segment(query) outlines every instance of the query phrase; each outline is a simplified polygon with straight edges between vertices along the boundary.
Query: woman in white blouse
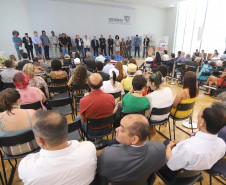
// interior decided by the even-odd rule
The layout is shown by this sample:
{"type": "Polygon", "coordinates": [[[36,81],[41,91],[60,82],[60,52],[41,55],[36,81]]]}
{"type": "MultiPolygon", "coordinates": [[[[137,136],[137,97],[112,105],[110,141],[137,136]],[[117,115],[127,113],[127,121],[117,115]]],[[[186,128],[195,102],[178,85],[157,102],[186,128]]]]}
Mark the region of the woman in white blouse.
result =
{"type": "MultiPolygon", "coordinates": [[[[149,76],[149,84],[151,89],[154,90],[154,91],[146,96],[147,97],[149,101],[151,106],[150,109],[150,114],[152,110],[154,108],[165,108],[171,106],[173,103],[173,97],[171,89],[168,87],[164,87],[161,85],[163,81],[162,80],[162,75],[160,71],[156,72],[149,76]]],[[[166,119],[169,115],[170,114],[165,114],[163,115],[151,115],[151,120],[160,121],[166,119]]]]}
{"type": "MultiPolygon", "coordinates": [[[[119,82],[116,81],[117,76],[118,78],[119,72],[116,68],[113,68],[109,70],[109,72],[110,80],[106,81],[103,82],[103,86],[101,88],[102,91],[106,93],[112,93],[121,92],[122,97],[125,93],[123,87],[123,85],[119,82]]],[[[118,100],[116,98],[116,104],[118,100]]]]}

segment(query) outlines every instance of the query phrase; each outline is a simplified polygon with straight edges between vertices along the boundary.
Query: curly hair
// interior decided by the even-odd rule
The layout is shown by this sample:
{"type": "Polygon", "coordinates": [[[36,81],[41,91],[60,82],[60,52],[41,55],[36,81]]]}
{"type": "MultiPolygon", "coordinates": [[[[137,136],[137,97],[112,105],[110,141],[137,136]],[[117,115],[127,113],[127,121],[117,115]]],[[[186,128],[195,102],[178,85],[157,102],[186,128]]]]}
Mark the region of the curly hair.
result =
{"type": "Polygon", "coordinates": [[[12,115],[13,113],[11,112],[13,105],[14,104],[18,101],[19,98],[20,100],[20,95],[18,91],[16,89],[10,88],[8,88],[4,90],[0,93],[0,106],[5,110],[3,111],[7,111],[8,116],[10,112],[12,115]]]}
{"type": "Polygon", "coordinates": [[[76,69],[73,75],[74,79],[74,83],[77,85],[81,85],[79,86],[86,84],[87,82],[88,77],[87,74],[87,67],[84,65],[79,65],[76,69]]]}
{"type": "Polygon", "coordinates": [[[13,36],[17,33],[19,37],[19,32],[17,30],[13,30],[12,33],[13,36]]]}

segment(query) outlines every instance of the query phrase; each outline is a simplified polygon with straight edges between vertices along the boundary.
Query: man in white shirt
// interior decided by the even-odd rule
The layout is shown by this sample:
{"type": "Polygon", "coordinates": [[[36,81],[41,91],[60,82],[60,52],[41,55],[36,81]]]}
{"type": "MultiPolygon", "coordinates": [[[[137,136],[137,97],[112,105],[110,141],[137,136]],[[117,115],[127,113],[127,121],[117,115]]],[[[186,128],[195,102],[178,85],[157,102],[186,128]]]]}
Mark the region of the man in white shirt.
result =
{"type": "Polygon", "coordinates": [[[90,41],[87,37],[87,35],[85,35],[85,39],[83,40],[84,44],[84,47],[85,55],[86,57],[86,52],[89,51],[90,53],[90,41]]]}
{"type": "Polygon", "coordinates": [[[153,63],[153,61],[152,52],[148,52],[148,56],[145,60],[145,62],[143,62],[141,66],[139,68],[140,70],[143,66],[143,72],[145,69],[145,67],[150,67],[153,63]]]}
{"type": "Polygon", "coordinates": [[[105,59],[105,65],[102,71],[103,72],[109,75],[109,70],[112,68],[114,68],[114,65],[110,63],[110,60],[109,59],[105,59]]]}
{"type": "Polygon", "coordinates": [[[103,56],[103,52],[101,50],[99,53],[99,56],[95,58],[95,63],[100,62],[102,62],[104,64],[106,58],[103,56]]]}
{"type": "Polygon", "coordinates": [[[115,61],[115,55],[112,54],[110,57],[110,63],[116,65],[114,64],[118,61],[115,61]]]}
{"type": "Polygon", "coordinates": [[[167,160],[167,166],[163,167],[159,172],[163,175],[171,178],[175,175],[175,171],[181,169],[198,171],[210,169],[215,163],[225,155],[226,147],[225,141],[217,136],[218,132],[226,125],[226,103],[212,103],[214,104],[209,104],[204,107],[200,111],[198,115],[198,127],[199,131],[193,136],[183,141],[171,141],[167,146],[166,152],[167,160]]]}
{"type": "Polygon", "coordinates": [[[169,52],[166,50],[165,49],[161,58],[162,61],[165,62],[169,60],[169,57],[167,53],[169,52]]]}
{"type": "Polygon", "coordinates": [[[76,184],[89,185],[93,181],[95,173],[97,163],[96,156],[96,150],[94,145],[90,142],[85,141],[81,143],[75,140],[67,141],[68,132],[68,128],[67,121],[64,115],[60,113],[52,111],[45,111],[37,111],[32,118],[33,130],[35,137],[36,141],[41,148],[40,152],[26,156],[20,163],[18,169],[19,177],[23,181],[25,185],[31,184],[35,185],[46,184],[50,185],[63,184],[76,184]]]}

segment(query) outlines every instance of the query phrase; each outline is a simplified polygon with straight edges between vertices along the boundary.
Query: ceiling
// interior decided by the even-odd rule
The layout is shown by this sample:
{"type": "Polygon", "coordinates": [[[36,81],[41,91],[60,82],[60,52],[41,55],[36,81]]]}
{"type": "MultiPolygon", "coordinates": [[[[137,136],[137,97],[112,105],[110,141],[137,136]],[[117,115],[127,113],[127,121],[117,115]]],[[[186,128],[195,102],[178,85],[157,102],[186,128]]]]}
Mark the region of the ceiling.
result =
{"type": "Polygon", "coordinates": [[[51,0],[53,1],[57,1],[73,3],[88,4],[98,5],[113,6],[117,6],[117,5],[130,7],[133,6],[140,6],[162,8],[169,8],[174,7],[178,2],[185,1],[183,0],[51,0]]]}

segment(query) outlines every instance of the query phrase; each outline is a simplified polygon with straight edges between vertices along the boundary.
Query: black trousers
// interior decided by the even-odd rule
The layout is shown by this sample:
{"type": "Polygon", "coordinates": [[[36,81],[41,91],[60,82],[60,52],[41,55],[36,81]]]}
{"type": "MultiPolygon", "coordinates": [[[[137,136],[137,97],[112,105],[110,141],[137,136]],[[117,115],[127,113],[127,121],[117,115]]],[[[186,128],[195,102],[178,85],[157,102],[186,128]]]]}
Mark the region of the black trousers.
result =
{"type": "Polygon", "coordinates": [[[101,52],[104,52],[104,56],[107,56],[106,50],[106,46],[101,46],[101,52]]]}
{"type": "Polygon", "coordinates": [[[98,47],[93,47],[94,52],[94,56],[98,56],[99,55],[98,52],[98,47]]]}
{"type": "Polygon", "coordinates": [[[29,58],[29,60],[33,59],[34,58],[33,51],[33,47],[30,47],[26,48],[29,58]],[[32,58],[31,59],[31,57],[32,57],[32,58]]]}
{"type": "Polygon", "coordinates": [[[44,46],[45,48],[44,49],[45,59],[49,59],[49,46],[44,46]]]}
{"type": "Polygon", "coordinates": [[[136,58],[136,53],[138,50],[138,57],[140,57],[140,47],[135,47],[135,55],[134,55],[136,58]]]}
{"type": "Polygon", "coordinates": [[[109,57],[112,53],[113,55],[113,47],[108,47],[108,51],[109,57]],[[110,52],[111,52],[111,53],[110,54],[110,52]]]}

